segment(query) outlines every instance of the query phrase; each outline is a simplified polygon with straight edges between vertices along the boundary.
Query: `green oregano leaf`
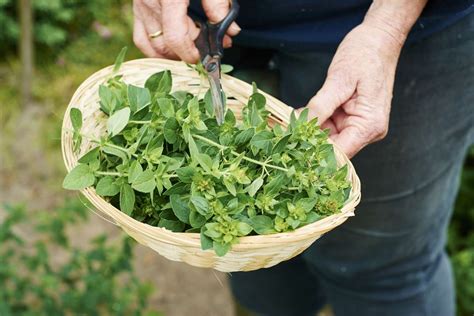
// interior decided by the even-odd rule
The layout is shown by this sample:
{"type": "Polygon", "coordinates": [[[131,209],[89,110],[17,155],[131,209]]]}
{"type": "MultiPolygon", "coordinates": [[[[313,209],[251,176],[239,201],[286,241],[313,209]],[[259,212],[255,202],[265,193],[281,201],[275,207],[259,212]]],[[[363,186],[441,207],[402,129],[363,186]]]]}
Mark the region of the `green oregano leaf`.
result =
{"type": "Polygon", "coordinates": [[[280,139],[275,145],[272,150],[272,154],[279,153],[283,152],[284,151],[289,139],[290,139],[291,135],[292,134],[288,134],[280,139]]]}
{"type": "Polygon", "coordinates": [[[108,115],[110,115],[114,112],[117,105],[117,101],[115,96],[111,89],[108,86],[104,85],[100,85],[99,88],[99,95],[100,99],[99,103],[100,107],[101,110],[108,115]]]}
{"type": "Polygon", "coordinates": [[[88,165],[83,164],[79,164],[68,173],[65,178],[62,185],[64,189],[73,190],[80,190],[93,185],[95,181],[95,177],[88,165]]]}
{"type": "Polygon", "coordinates": [[[159,108],[163,116],[164,116],[167,118],[173,118],[175,115],[174,107],[172,102],[170,99],[166,98],[159,98],[157,100],[159,108]]]}
{"type": "Polygon", "coordinates": [[[150,169],[146,169],[145,171],[141,173],[133,179],[132,184],[132,188],[136,190],[137,191],[144,193],[152,193],[156,186],[154,175],[154,174],[150,169]]]}
{"type": "Polygon", "coordinates": [[[128,181],[130,184],[134,183],[139,176],[143,173],[143,169],[141,165],[138,161],[139,160],[134,160],[130,165],[130,167],[128,175],[128,181]]]}
{"type": "Polygon", "coordinates": [[[196,159],[200,165],[206,172],[211,173],[212,171],[213,162],[211,157],[209,155],[202,153],[197,153],[195,156],[196,159]]]}
{"type": "Polygon", "coordinates": [[[171,195],[170,197],[170,201],[172,208],[173,211],[176,217],[181,221],[187,224],[189,224],[189,220],[190,210],[187,204],[181,199],[179,195],[171,195]]]}
{"type": "Polygon", "coordinates": [[[226,64],[221,64],[221,73],[223,73],[223,74],[232,72],[234,68],[232,65],[226,64]]]}
{"type": "Polygon", "coordinates": [[[112,136],[114,136],[120,133],[125,127],[128,123],[130,116],[130,108],[127,107],[117,111],[111,116],[109,118],[107,122],[107,127],[108,133],[112,136]]]}
{"type": "Polygon", "coordinates": [[[211,91],[212,90],[208,89],[204,97],[204,104],[207,114],[212,117],[214,116],[214,110],[212,98],[211,91]]]}
{"type": "Polygon", "coordinates": [[[145,83],[145,88],[147,88],[153,95],[160,94],[158,95],[163,95],[167,94],[171,91],[172,83],[172,79],[170,70],[166,70],[161,72],[156,73],[149,77],[145,83]]]}
{"type": "Polygon", "coordinates": [[[273,222],[271,218],[267,216],[263,215],[257,215],[251,218],[250,219],[251,225],[255,232],[262,235],[267,234],[274,233],[275,231],[273,227],[273,222]]]}
{"type": "Polygon", "coordinates": [[[114,64],[113,71],[114,73],[118,71],[120,68],[123,62],[127,51],[127,47],[123,47],[119,54],[118,55],[116,59],[114,64]]]}
{"type": "Polygon", "coordinates": [[[120,186],[115,183],[115,179],[111,176],[105,176],[99,180],[96,186],[96,192],[98,195],[105,196],[113,196],[117,195],[120,191],[120,186]]]}
{"type": "Polygon", "coordinates": [[[231,245],[227,243],[223,243],[214,241],[213,244],[213,248],[218,256],[223,256],[230,250],[231,246],[231,245]]]}
{"type": "Polygon", "coordinates": [[[264,130],[258,133],[253,136],[250,142],[250,144],[254,153],[254,154],[258,152],[258,150],[265,150],[263,151],[269,154],[271,152],[272,144],[273,133],[264,130]]]}
{"type": "Polygon", "coordinates": [[[213,240],[209,237],[205,235],[205,227],[204,225],[201,229],[200,233],[201,249],[204,250],[212,249],[213,247],[213,240]]]}
{"type": "Polygon", "coordinates": [[[192,181],[192,179],[195,173],[195,169],[193,167],[189,166],[185,167],[183,167],[176,170],[176,173],[180,181],[181,181],[184,183],[191,183],[192,181]]]}
{"type": "Polygon", "coordinates": [[[205,216],[206,215],[209,213],[209,207],[207,199],[203,197],[199,196],[191,196],[190,199],[191,204],[192,204],[198,213],[205,216]]]}
{"type": "Polygon", "coordinates": [[[83,163],[85,164],[93,162],[98,160],[99,159],[98,155],[99,156],[100,149],[99,147],[95,147],[81,157],[78,161],[79,163],[83,163]]]}
{"type": "Polygon", "coordinates": [[[288,182],[287,180],[287,176],[284,174],[280,174],[274,178],[264,186],[264,192],[267,194],[278,194],[284,185],[288,182]]]}
{"type": "Polygon", "coordinates": [[[310,211],[315,207],[317,200],[317,198],[302,198],[297,201],[297,206],[298,206],[302,207],[305,211],[309,212],[310,211]]]}
{"type": "Polygon", "coordinates": [[[70,117],[72,125],[74,131],[79,132],[81,132],[80,131],[82,127],[82,112],[77,108],[71,108],[70,113],[70,117]]]}
{"type": "Polygon", "coordinates": [[[179,130],[179,124],[175,118],[173,117],[169,117],[166,121],[163,128],[163,134],[165,139],[168,143],[173,144],[178,140],[179,130]]]}
{"type": "Polygon", "coordinates": [[[182,232],[184,229],[186,225],[182,222],[178,220],[170,220],[165,218],[161,218],[158,223],[158,227],[161,227],[169,230],[173,232],[182,232]]]}
{"type": "Polygon", "coordinates": [[[129,160],[126,152],[115,147],[112,147],[108,145],[104,145],[106,146],[101,147],[101,149],[104,153],[115,156],[121,158],[124,163],[129,160]]]}
{"type": "Polygon", "coordinates": [[[259,177],[253,181],[246,189],[246,190],[251,197],[253,197],[263,184],[263,182],[264,182],[262,177],[259,177]]]}
{"type": "Polygon", "coordinates": [[[235,185],[232,180],[228,179],[229,178],[224,178],[223,182],[225,186],[229,192],[230,193],[234,196],[236,196],[237,192],[235,185]]]}
{"type": "Polygon", "coordinates": [[[239,236],[245,236],[249,234],[253,229],[254,228],[250,225],[244,222],[238,222],[237,226],[237,230],[239,234],[239,236]]]}
{"type": "Polygon", "coordinates": [[[151,96],[149,90],[145,88],[138,87],[133,85],[128,85],[127,93],[131,112],[135,113],[141,110],[150,104],[151,100],[151,96]]]}
{"type": "Polygon", "coordinates": [[[253,128],[249,128],[242,131],[236,136],[235,140],[235,144],[238,145],[242,145],[247,143],[251,140],[255,133],[255,129],[253,128]]]}
{"type": "Polygon", "coordinates": [[[121,185],[120,190],[120,207],[121,211],[130,216],[133,211],[135,204],[135,194],[132,188],[129,184],[125,183],[121,185]]]}
{"type": "Polygon", "coordinates": [[[206,218],[195,210],[191,210],[190,212],[189,219],[190,225],[194,228],[201,228],[206,222],[206,218]]]}

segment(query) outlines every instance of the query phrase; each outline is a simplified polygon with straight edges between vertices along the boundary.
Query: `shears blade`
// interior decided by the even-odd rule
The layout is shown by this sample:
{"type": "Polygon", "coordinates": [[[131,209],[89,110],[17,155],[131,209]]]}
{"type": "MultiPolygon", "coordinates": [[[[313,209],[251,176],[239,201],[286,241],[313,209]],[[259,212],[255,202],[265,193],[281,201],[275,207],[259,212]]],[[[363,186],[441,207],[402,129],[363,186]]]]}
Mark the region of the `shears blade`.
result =
{"type": "Polygon", "coordinates": [[[210,86],[211,96],[214,111],[218,125],[222,125],[224,121],[225,112],[226,110],[225,105],[224,94],[222,88],[220,80],[220,57],[209,57],[203,63],[204,67],[208,74],[208,78],[210,86]]]}
{"type": "Polygon", "coordinates": [[[220,62],[224,52],[223,41],[225,35],[230,25],[237,17],[239,10],[239,5],[237,0],[230,0],[230,7],[228,13],[220,23],[215,23],[199,21],[195,21],[196,25],[200,28],[200,32],[195,41],[196,47],[198,48],[203,66],[207,73],[210,85],[213,106],[217,122],[220,126],[224,122],[225,110],[225,106],[226,106],[220,80],[221,76],[221,64],[220,62]]]}

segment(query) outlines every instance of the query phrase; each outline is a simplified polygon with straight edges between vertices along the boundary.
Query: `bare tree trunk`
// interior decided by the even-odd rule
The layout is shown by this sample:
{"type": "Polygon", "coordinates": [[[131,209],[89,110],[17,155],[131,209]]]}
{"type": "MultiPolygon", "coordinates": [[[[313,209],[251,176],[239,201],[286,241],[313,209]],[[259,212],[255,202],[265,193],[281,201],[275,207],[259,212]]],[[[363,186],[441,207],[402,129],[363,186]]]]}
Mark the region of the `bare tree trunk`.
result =
{"type": "Polygon", "coordinates": [[[33,67],[34,53],[33,38],[32,34],[33,30],[33,13],[31,0],[19,0],[19,16],[21,32],[19,40],[19,50],[21,61],[21,102],[23,107],[28,106],[31,102],[32,80],[34,68],[33,67]]]}

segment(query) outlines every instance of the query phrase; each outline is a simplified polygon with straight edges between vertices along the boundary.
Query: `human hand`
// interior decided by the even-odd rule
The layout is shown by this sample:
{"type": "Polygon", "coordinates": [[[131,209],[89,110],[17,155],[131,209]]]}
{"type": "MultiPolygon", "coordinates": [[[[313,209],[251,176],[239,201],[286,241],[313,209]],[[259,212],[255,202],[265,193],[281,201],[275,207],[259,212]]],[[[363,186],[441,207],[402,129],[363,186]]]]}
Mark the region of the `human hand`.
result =
{"type": "MultiPolygon", "coordinates": [[[[189,63],[196,63],[199,59],[199,53],[194,43],[200,31],[192,19],[187,15],[187,11],[189,0],[133,0],[134,26],[133,39],[136,46],[148,57],[158,57],[170,59],[180,59],[189,63]],[[159,31],[163,34],[155,38],[150,38],[150,35],[159,31]]],[[[227,14],[229,10],[229,2],[226,0],[203,0],[202,3],[204,10],[209,20],[214,23],[220,22],[227,14]]],[[[234,21],[230,26],[224,38],[223,44],[226,49],[232,45],[231,36],[237,35],[241,29],[234,21]]]]}
{"type": "Polygon", "coordinates": [[[339,46],[328,70],[326,81],[322,87],[307,105],[309,109],[309,118],[317,116],[322,127],[330,129],[330,138],[351,158],[368,144],[380,140],[387,135],[392,95],[396,67],[400,52],[409,30],[424,6],[423,1],[419,2],[418,10],[412,10],[418,15],[408,19],[399,6],[394,13],[384,7],[380,1],[372,6],[362,24],[353,29],[343,40],[339,46]],[[396,25],[397,16],[402,23],[396,25]]]}

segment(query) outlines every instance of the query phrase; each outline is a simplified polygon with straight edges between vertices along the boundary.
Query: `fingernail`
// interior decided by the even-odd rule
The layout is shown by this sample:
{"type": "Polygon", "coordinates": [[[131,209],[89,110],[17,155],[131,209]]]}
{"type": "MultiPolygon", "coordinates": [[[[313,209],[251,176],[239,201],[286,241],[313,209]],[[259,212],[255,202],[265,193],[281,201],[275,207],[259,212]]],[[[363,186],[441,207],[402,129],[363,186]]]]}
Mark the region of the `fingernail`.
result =
{"type": "Polygon", "coordinates": [[[230,27],[231,32],[236,33],[236,34],[240,32],[241,30],[240,26],[236,23],[234,22],[230,27]]]}

